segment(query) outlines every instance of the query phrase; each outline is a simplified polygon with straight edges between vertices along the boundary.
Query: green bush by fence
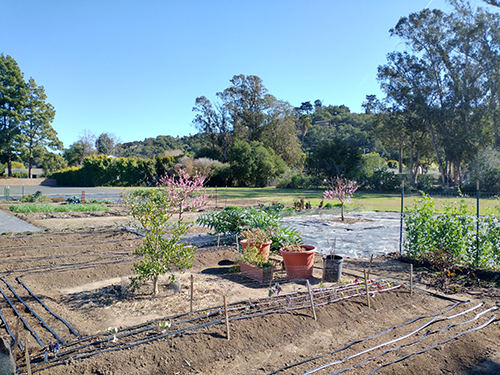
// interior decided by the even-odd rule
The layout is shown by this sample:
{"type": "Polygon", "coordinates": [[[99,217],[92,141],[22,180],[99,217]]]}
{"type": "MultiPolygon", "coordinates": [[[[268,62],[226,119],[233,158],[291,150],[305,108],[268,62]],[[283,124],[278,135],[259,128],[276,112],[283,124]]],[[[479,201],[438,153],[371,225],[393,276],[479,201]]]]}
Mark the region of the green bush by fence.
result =
{"type": "Polygon", "coordinates": [[[65,186],[140,186],[155,185],[157,180],[166,173],[174,168],[177,158],[170,156],[157,156],[150,159],[136,158],[112,158],[105,155],[99,155],[85,158],[81,167],[70,167],[57,171],[52,174],[52,178],[57,180],[58,185],[65,186]]]}
{"type": "Polygon", "coordinates": [[[476,266],[494,269],[500,269],[500,224],[495,216],[491,213],[477,218],[473,207],[468,207],[464,198],[460,197],[452,204],[445,206],[443,214],[438,214],[432,198],[424,195],[413,207],[406,210],[404,217],[406,234],[404,245],[406,253],[411,258],[443,262],[457,266],[476,266]]]}

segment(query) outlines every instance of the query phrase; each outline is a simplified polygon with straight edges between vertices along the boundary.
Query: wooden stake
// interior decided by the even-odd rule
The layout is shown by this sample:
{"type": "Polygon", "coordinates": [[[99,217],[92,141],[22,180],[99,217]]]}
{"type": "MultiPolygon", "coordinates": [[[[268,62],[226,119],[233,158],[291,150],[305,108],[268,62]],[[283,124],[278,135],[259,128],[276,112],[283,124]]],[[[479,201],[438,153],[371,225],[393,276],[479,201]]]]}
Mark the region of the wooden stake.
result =
{"type": "Polygon", "coordinates": [[[220,234],[218,234],[217,241],[217,247],[219,247],[220,241],[220,234]]]}
{"type": "Polygon", "coordinates": [[[312,291],[310,285],[309,280],[306,280],[309,294],[310,298],[311,306],[313,314],[314,320],[317,321],[317,317],[316,315],[315,308],[314,304],[312,291]]]}
{"type": "Polygon", "coordinates": [[[371,254],[370,259],[369,268],[367,273],[367,277],[368,279],[370,278],[370,274],[373,260],[373,254],[371,254]]]}
{"type": "Polygon", "coordinates": [[[190,282],[191,280],[190,291],[190,312],[193,312],[193,286],[194,282],[193,280],[193,276],[191,273],[190,282]]]}
{"type": "Polygon", "coordinates": [[[236,251],[239,252],[239,245],[238,236],[237,234],[235,235],[236,241],[236,251]]]}
{"type": "Polygon", "coordinates": [[[27,346],[25,348],[25,356],[27,368],[27,371],[28,375],[32,375],[31,367],[30,358],[27,346]]]}
{"type": "Polygon", "coordinates": [[[413,296],[413,264],[410,264],[410,295],[413,296]]]}
{"type": "Polygon", "coordinates": [[[369,308],[371,307],[369,294],[369,290],[368,283],[367,274],[366,270],[364,270],[365,286],[367,299],[367,303],[369,308]]]}
{"type": "Polygon", "coordinates": [[[227,298],[225,294],[224,297],[224,301],[225,317],[226,327],[227,335],[227,339],[230,340],[230,333],[229,320],[228,315],[227,302],[227,298]]]}

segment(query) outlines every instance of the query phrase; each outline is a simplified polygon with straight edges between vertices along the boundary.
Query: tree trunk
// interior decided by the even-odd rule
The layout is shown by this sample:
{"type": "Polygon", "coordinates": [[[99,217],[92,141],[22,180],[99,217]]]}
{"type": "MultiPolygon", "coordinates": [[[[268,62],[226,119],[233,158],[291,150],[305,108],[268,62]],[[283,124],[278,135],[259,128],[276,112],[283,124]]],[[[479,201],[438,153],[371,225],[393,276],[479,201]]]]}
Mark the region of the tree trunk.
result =
{"type": "Polygon", "coordinates": [[[410,139],[410,156],[409,154],[410,160],[409,170],[410,172],[410,183],[412,187],[415,187],[415,177],[416,171],[414,171],[414,140],[410,139]]]}
{"type": "Polygon", "coordinates": [[[344,205],[342,202],[341,207],[341,220],[343,223],[344,219],[344,205]]]}
{"type": "Polygon", "coordinates": [[[153,279],[153,285],[154,283],[153,288],[154,286],[153,294],[156,295],[159,293],[159,282],[158,284],[159,275],[155,275],[153,279]]]}
{"type": "Polygon", "coordinates": [[[10,150],[8,152],[7,158],[7,162],[8,170],[7,177],[12,177],[12,154],[10,150]]]}
{"type": "Polygon", "coordinates": [[[30,180],[32,177],[32,173],[33,157],[33,152],[31,147],[30,145],[30,150],[29,161],[28,176],[30,180]]]}
{"type": "Polygon", "coordinates": [[[442,183],[444,186],[446,182],[445,177],[445,175],[442,164],[441,160],[435,139],[434,132],[430,122],[429,119],[426,119],[426,123],[429,130],[429,132],[431,136],[431,142],[433,146],[436,156],[436,160],[438,164],[440,170],[442,183]]]}
{"type": "Polygon", "coordinates": [[[399,174],[402,174],[403,170],[402,171],[403,159],[403,152],[402,147],[399,147],[399,158],[398,162],[399,165],[398,170],[399,174]]]}

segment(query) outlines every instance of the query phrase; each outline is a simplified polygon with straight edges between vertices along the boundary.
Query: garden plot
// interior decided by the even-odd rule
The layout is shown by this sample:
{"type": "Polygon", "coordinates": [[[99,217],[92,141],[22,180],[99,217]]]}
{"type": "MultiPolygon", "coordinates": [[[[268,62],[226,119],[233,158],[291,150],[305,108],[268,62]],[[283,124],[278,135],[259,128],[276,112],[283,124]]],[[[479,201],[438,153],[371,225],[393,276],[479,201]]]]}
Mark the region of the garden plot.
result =
{"type": "Polygon", "coordinates": [[[344,257],[359,258],[367,258],[371,255],[377,256],[399,251],[400,233],[400,214],[392,212],[353,212],[346,215],[345,222],[340,221],[339,215],[315,215],[288,217],[283,219],[283,225],[289,225],[300,232],[305,243],[316,246],[320,253],[329,254],[335,243],[335,253],[344,257]]]}
{"type": "MultiPolygon", "coordinates": [[[[42,374],[133,374],[137,373],[164,374],[288,374],[307,373],[333,362],[342,362],[315,373],[333,373],[353,366],[349,373],[369,373],[377,369],[380,374],[399,373],[434,374],[436,369],[455,374],[470,374],[476,366],[498,373],[495,357],[499,352],[498,339],[500,328],[497,318],[493,318],[495,305],[489,299],[483,306],[482,295],[475,296],[479,301],[463,304],[417,292],[411,296],[407,285],[400,282],[376,280],[370,285],[371,307],[367,306],[362,282],[346,274],[343,279],[353,285],[336,284],[320,285],[321,272],[319,255],[311,281],[317,319],[314,321],[309,294],[303,281],[283,282],[281,295],[268,297],[268,287],[247,280],[239,274],[228,273],[235,255],[232,248],[204,248],[196,253],[193,269],[183,277],[180,291],[162,287],[160,295],[153,297],[148,289],[131,294],[126,285],[135,257],[129,255],[140,239],[135,234],[120,230],[101,229],[2,236],[0,244],[0,273],[16,292],[64,341],[57,354],[58,358],[49,350],[45,364],[45,350],[14,314],[3,296],[0,302],[0,308],[12,331],[20,333],[20,341],[29,350],[35,372],[42,374]],[[52,315],[17,281],[17,277],[53,312],[65,320],[82,338],[77,337],[63,322],[52,315]],[[228,295],[230,334],[228,341],[224,318],[223,295],[228,295]],[[190,275],[194,278],[194,311],[190,313],[190,275]],[[108,327],[117,327],[115,343],[108,327]],[[169,321],[170,329],[160,324],[169,321]]],[[[6,294],[46,346],[56,341],[55,336],[42,326],[5,286],[6,294]]],[[[381,270],[385,263],[391,263],[391,279],[404,280],[408,266],[389,259],[375,258],[372,273],[381,270]]],[[[361,271],[368,266],[366,261],[349,260],[348,272],[361,271]]],[[[24,355],[18,351],[16,355],[19,366],[25,366],[24,355]]],[[[7,337],[6,326],[1,324],[0,333],[7,337]]]]}

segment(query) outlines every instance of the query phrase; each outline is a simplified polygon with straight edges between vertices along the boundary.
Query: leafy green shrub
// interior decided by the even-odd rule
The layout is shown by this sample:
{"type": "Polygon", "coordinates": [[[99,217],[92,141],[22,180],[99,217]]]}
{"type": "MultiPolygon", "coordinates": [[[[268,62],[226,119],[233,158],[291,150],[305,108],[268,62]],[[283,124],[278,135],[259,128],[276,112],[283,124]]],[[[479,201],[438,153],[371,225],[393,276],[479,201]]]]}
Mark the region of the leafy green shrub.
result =
{"type": "Polygon", "coordinates": [[[20,201],[23,202],[33,203],[38,202],[51,201],[51,198],[46,196],[43,196],[41,191],[37,191],[33,194],[30,194],[26,196],[22,197],[20,201]]]}
{"type": "Polygon", "coordinates": [[[26,172],[13,172],[12,175],[12,177],[19,178],[28,178],[29,176],[30,175],[26,172]]]}
{"type": "Polygon", "coordinates": [[[430,174],[426,174],[424,175],[419,175],[418,177],[416,186],[417,190],[422,191],[429,191],[433,189],[433,185],[435,184],[437,179],[434,175],[430,174]]]}
{"type": "Polygon", "coordinates": [[[330,208],[337,207],[341,207],[342,204],[339,202],[335,203],[331,202],[326,203],[323,207],[324,208],[330,208]]]}
{"type": "Polygon", "coordinates": [[[372,176],[375,171],[385,168],[387,164],[386,159],[382,157],[376,152],[372,152],[361,156],[361,166],[358,172],[361,179],[362,178],[368,178],[372,176]]]}
{"type": "Polygon", "coordinates": [[[294,189],[299,188],[303,188],[305,189],[313,187],[316,181],[316,179],[310,176],[305,175],[298,173],[293,175],[284,177],[279,180],[278,187],[283,188],[292,188],[294,189]]]}
{"type": "Polygon", "coordinates": [[[281,217],[279,213],[284,208],[280,205],[273,205],[268,207],[262,206],[258,209],[254,208],[245,209],[237,207],[227,207],[220,212],[214,211],[203,212],[198,218],[197,223],[208,228],[213,230],[215,235],[240,236],[241,232],[247,228],[259,228],[271,233],[272,241],[271,250],[277,250],[285,243],[301,243],[302,240],[298,232],[290,228],[283,228],[281,225],[281,217]]]}
{"type": "Polygon", "coordinates": [[[386,169],[380,169],[375,171],[372,176],[364,181],[364,187],[369,188],[380,191],[393,191],[401,188],[402,181],[405,181],[405,186],[409,186],[409,175],[403,174],[398,174],[391,172],[386,169]]]}
{"type": "Polygon", "coordinates": [[[473,210],[468,207],[463,197],[452,204],[444,206],[444,214],[437,214],[433,199],[425,195],[411,208],[407,208],[404,216],[406,236],[404,243],[406,254],[411,258],[428,260],[432,262],[442,262],[458,266],[479,266],[491,268],[498,268],[500,263],[500,226],[498,220],[492,215],[481,216],[479,222],[475,222],[473,210]]]}
{"type": "Polygon", "coordinates": [[[254,246],[248,246],[243,252],[238,254],[236,261],[245,263],[261,268],[271,267],[274,263],[270,260],[266,260],[264,254],[260,252],[258,248],[254,246]]]}

